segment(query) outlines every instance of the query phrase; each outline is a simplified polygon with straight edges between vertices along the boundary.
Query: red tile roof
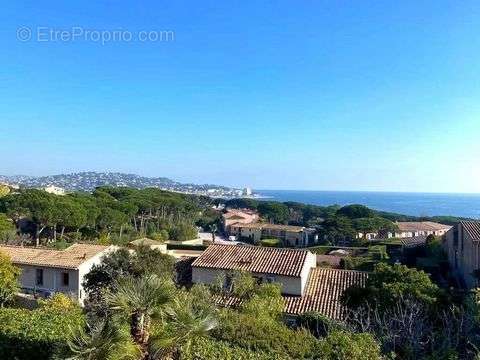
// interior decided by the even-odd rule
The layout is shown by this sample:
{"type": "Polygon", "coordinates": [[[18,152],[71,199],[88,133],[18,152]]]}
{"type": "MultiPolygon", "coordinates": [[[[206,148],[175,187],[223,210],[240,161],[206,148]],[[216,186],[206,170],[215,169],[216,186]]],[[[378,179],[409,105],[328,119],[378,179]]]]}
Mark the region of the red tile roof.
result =
{"type": "Polygon", "coordinates": [[[56,250],[41,248],[14,246],[0,246],[0,252],[4,253],[9,256],[14,264],[41,266],[42,267],[49,267],[71,269],[76,269],[83,263],[89,259],[109,248],[108,246],[85,244],[74,244],[64,250],[56,250]]]}
{"type": "MultiPolygon", "coordinates": [[[[343,293],[347,288],[354,285],[360,286],[364,287],[369,273],[359,271],[322,268],[314,268],[311,271],[306,291],[304,296],[284,296],[285,305],[284,312],[289,315],[300,315],[307,312],[318,312],[332,319],[340,320],[346,317],[348,310],[341,304],[340,300],[343,293]]],[[[237,307],[241,305],[242,300],[234,296],[214,295],[213,300],[216,306],[227,307],[237,307]]]]}
{"type": "Polygon", "coordinates": [[[369,273],[359,271],[322,268],[314,268],[311,271],[306,290],[304,295],[300,297],[286,296],[285,314],[298,315],[310,311],[318,312],[332,319],[341,319],[345,317],[347,310],[341,303],[340,300],[343,293],[348,287],[355,285],[364,287],[369,273]]]}
{"type": "Polygon", "coordinates": [[[480,242],[480,222],[476,221],[461,221],[460,223],[463,228],[465,232],[467,232],[472,239],[473,240],[479,240],[480,242]]]}
{"type": "Polygon", "coordinates": [[[242,223],[238,223],[234,224],[234,226],[242,228],[247,228],[263,230],[263,229],[272,230],[276,230],[292,232],[301,232],[305,230],[305,228],[300,226],[287,225],[279,224],[274,224],[258,222],[256,223],[250,223],[246,224],[242,223]]]}
{"type": "Polygon", "coordinates": [[[301,272],[308,252],[307,250],[279,248],[273,248],[253,246],[227,245],[214,245],[209,246],[203,253],[192,265],[192,267],[247,271],[255,273],[273,274],[296,277],[300,277],[301,272]]]}
{"type": "Polygon", "coordinates": [[[396,224],[401,232],[420,231],[429,231],[448,230],[452,227],[451,226],[433,222],[429,221],[425,221],[423,222],[397,222],[396,224]]]}

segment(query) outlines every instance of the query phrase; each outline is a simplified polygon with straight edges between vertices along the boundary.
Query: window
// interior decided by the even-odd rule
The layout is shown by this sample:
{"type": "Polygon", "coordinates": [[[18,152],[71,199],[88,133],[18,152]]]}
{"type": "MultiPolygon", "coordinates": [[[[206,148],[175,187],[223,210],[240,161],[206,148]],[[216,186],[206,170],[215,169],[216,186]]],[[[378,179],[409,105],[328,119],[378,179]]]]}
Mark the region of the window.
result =
{"type": "Polygon", "coordinates": [[[43,269],[36,269],[36,285],[39,286],[43,285],[43,269]]]}
{"type": "Polygon", "coordinates": [[[62,272],[62,282],[63,286],[69,286],[69,274],[68,272],[64,272],[63,274],[62,272]]]}
{"type": "Polygon", "coordinates": [[[267,276],[266,278],[266,282],[269,283],[271,283],[275,282],[275,277],[273,276],[267,276]]]}

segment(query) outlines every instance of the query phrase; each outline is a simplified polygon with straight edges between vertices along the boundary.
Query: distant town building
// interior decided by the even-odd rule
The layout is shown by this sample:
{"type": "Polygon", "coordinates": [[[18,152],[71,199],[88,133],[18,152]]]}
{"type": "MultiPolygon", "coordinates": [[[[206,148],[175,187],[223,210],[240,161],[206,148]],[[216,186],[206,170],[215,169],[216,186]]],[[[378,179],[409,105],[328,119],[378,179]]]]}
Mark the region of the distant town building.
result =
{"type": "Polygon", "coordinates": [[[224,232],[230,235],[231,229],[231,224],[248,224],[256,222],[259,220],[259,215],[256,211],[248,209],[231,209],[222,215],[222,224],[224,232]]]}
{"type": "Polygon", "coordinates": [[[424,221],[422,222],[395,222],[399,230],[394,232],[389,232],[387,237],[403,238],[407,238],[432,235],[439,236],[445,235],[447,231],[451,229],[451,226],[429,221],[424,221]]]}
{"type": "Polygon", "coordinates": [[[50,185],[45,187],[44,186],[43,190],[49,193],[57,195],[65,195],[66,193],[65,189],[52,185],[50,185]]]}
{"type": "MultiPolygon", "coordinates": [[[[274,282],[280,284],[282,294],[285,302],[284,312],[288,319],[293,319],[297,316],[307,312],[318,312],[332,319],[344,319],[347,313],[347,308],[340,302],[344,290],[351,286],[365,286],[368,275],[366,272],[317,267],[317,260],[315,254],[302,249],[268,248],[264,247],[233,245],[211,245],[192,264],[192,282],[199,284],[209,284],[217,282],[220,277],[224,279],[224,286],[228,287],[231,282],[231,277],[234,271],[245,271],[249,273],[260,282],[274,282]]],[[[241,300],[232,296],[223,296],[219,295],[214,297],[215,303],[220,306],[237,306],[241,304],[241,300]]]]}
{"type": "Polygon", "coordinates": [[[100,263],[102,257],[110,251],[114,251],[115,247],[111,246],[92,245],[82,244],[75,244],[64,250],[55,250],[39,248],[14,246],[0,246],[0,251],[10,257],[13,264],[21,268],[22,272],[20,278],[20,286],[23,293],[47,296],[57,292],[64,293],[82,304],[86,296],[83,286],[84,277],[91,269],[96,264],[100,263]]]}
{"type": "Polygon", "coordinates": [[[395,222],[398,228],[395,232],[381,230],[377,232],[371,232],[365,233],[359,232],[356,237],[359,238],[364,238],[368,240],[380,239],[385,238],[412,238],[422,236],[426,236],[430,235],[441,236],[445,235],[447,231],[451,228],[451,226],[429,221],[423,221],[421,222],[395,222]]]}
{"type": "Polygon", "coordinates": [[[261,239],[270,238],[275,238],[281,240],[285,246],[302,247],[314,244],[318,242],[318,235],[316,235],[315,229],[306,228],[306,227],[277,224],[262,223],[259,222],[250,224],[236,223],[230,225],[230,234],[237,236],[238,240],[245,241],[255,244],[259,243],[261,239]]]}
{"type": "Polygon", "coordinates": [[[480,222],[474,221],[461,221],[449,230],[446,234],[443,244],[448,256],[450,266],[454,272],[464,284],[468,288],[478,287],[480,283],[476,272],[480,270],[480,222]]]}
{"type": "Polygon", "coordinates": [[[243,194],[245,196],[251,196],[252,194],[252,189],[248,187],[246,187],[245,189],[244,187],[243,194]]]}

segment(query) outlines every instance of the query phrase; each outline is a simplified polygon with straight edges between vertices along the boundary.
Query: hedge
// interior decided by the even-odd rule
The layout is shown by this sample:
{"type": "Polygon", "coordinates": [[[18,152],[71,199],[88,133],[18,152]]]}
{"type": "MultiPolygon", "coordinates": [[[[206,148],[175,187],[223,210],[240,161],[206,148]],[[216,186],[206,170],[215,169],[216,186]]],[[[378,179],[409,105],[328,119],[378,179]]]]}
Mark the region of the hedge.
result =
{"type": "Polygon", "coordinates": [[[65,346],[70,327],[80,326],[84,323],[84,319],[79,309],[76,308],[67,310],[63,309],[41,308],[33,310],[10,308],[0,308],[0,359],[34,360],[47,360],[52,359],[55,351],[58,346],[65,346]]]}
{"type": "Polygon", "coordinates": [[[188,350],[182,349],[182,360],[210,360],[215,359],[220,360],[287,360],[287,358],[277,354],[258,351],[252,351],[236,346],[232,346],[225,342],[221,341],[217,341],[207,338],[198,338],[188,350]]]}

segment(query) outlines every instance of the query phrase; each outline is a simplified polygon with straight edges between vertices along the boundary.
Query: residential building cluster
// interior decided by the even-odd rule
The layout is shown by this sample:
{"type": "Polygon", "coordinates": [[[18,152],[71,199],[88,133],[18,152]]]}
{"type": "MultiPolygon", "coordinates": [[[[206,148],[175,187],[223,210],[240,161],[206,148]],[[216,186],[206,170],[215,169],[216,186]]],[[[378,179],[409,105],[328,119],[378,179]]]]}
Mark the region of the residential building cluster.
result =
{"type": "Polygon", "coordinates": [[[116,250],[114,246],[89,245],[85,244],[74,244],[64,250],[56,250],[40,248],[13,246],[0,246],[0,252],[5,254],[11,258],[12,263],[21,269],[20,286],[23,293],[28,294],[32,294],[47,297],[57,292],[63,293],[76,300],[81,304],[85,301],[86,294],[82,285],[85,276],[95,264],[99,264],[103,256],[110,252],[116,250]]]}
{"type": "Polygon", "coordinates": [[[395,222],[396,227],[397,225],[398,230],[392,231],[383,231],[363,233],[358,233],[357,238],[364,238],[369,240],[391,238],[413,238],[415,237],[433,235],[438,236],[442,236],[446,234],[448,230],[450,230],[451,226],[438,223],[430,221],[422,221],[418,222],[395,222]]]}
{"type": "MultiPolygon", "coordinates": [[[[243,245],[211,245],[192,264],[192,282],[198,284],[212,284],[217,283],[219,279],[223,279],[225,288],[229,286],[234,271],[241,271],[250,273],[259,282],[275,282],[281,286],[281,292],[284,299],[284,313],[288,316],[296,316],[308,312],[315,311],[334,319],[341,319],[345,317],[347,311],[340,300],[344,290],[351,286],[364,286],[369,273],[359,271],[317,267],[317,260],[316,255],[304,249],[271,248],[243,245]]],[[[231,296],[223,297],[219,295],[216,299],[217,304],[225,306],[237,306],[240,300],[231,296]]]]}
{"type": "Polygon", "coordinates": [[[309,245],[314,245],[319,241],[315,229],[297,226],[278,224],[273,224],[265,222],[260,222],[259,214],[256,211],[247,209],[235,209],[229,210],[223,214],[223,227],[228,236],[235,238],[237,240],[254,244],[258,244],[262,239],[273,238],[280,240],[284,246],[297,247],[305,247],[309,245]]]}

